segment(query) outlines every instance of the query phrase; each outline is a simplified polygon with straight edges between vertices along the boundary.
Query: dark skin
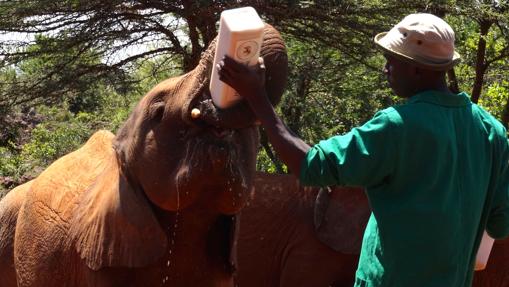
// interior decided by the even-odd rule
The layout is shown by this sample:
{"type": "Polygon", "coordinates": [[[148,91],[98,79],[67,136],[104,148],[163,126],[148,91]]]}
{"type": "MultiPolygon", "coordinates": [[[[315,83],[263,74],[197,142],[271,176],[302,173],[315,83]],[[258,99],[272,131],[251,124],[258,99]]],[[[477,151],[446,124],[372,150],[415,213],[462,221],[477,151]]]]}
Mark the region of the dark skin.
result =
{"type": "Polygon", "coordinates": [[[402,61],[395,57],[388,54],[383,54],[387,62],[383,69],[383,73],[387,76],[387,80],[389,85],[397,96],[404,98],[408,98],[420,92],[427,90],[435,90],[450,93],[446,80],[446,71],[435,71],[423,68],[408,62],[402,61]]]}
{"type": "Polygon", "coordinates": [[[270,141],[279,157],[289,168],[293,174],[298,174],[300,170],[300,165],[310,146],[298,137],[292,134],[277,115],[268,98],[264,87],[265,67],[260,57],[258,69],[253,70],[227,56],[217,66],[219,74],[221,80],[235,89],[249,104],[261,124],[264,128],[270,141]]]}
{"type": "MultiPolygon", "coordinates": [[[[267,97],[264,86],[264,76],[265,68],[261,57],[257,69],[251,69],[227,56],[217,66],[218,72],[221,80],[235,89],[249,104],[254,113],[265,130],[271,143],[279,157],[289,168],[294,175],[299,176],[302,161],[311,147],[301,139],[290,132],[275,112],[267,97]]],[[[390,86],[396,95],[403,98],[408,98],[419,92],[427,90],[436,90],[451,93],[448,88],[445,76],[446,71],[433,71],[399,59],[389,54],[384,54],[387,62],[382,71],[387,77],[390,86]]]]}

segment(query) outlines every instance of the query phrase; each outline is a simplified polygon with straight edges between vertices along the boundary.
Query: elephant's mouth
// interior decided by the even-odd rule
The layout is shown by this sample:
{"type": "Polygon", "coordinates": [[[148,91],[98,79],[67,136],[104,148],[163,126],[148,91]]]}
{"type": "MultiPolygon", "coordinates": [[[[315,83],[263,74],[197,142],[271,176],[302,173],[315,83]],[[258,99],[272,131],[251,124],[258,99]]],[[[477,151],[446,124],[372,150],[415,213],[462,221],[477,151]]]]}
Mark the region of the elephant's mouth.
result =
{"type": "Polygon", "coordinates": [[[187,135],[188,140],[193,138],[198,139],[205,142],[209,145],[213,146],[217,146],[234,145],[237,136],[238,130],[222,126],[216,121],[208,119],[195,119],[192,126],[187,135]]]}
{"type": "Polygon", "coordinates": [[[247,152],[245,144],[250,142],[250,138],[255,131],[255,117],[251,110],[244,100],[229,109],[219,109],[214,105],[206,81],[190,100],[187,105],[182,111],[184,120],[188,125],[188,129],[185,133],[183,140],[186,144],[186,152],[189,156],[189,160],[183,160],[188,162],[192,165],[197,165],[193,162],[201,162],[200,167],[212,174],[230,172],[240,169],[244,169],[243,165],[244,157],[240,155],[247,152]],[[200,160],[194,161],[199,158],[200,160]]]}
{"type": "Polygon", "coordinates": [[[187,190],[199,181],[199,186],[207,186],[213,200],[212,204],[223,214],[232,214],[238,211],[244,203],[250,180],[250,175],[255,165],[255,158],[257,133],[254,123],[254,116],[246,103],[241,102],[229,109],[219,109],[213,103],[208,88],[206,80],[181,111],[187,129],[183,132],[181,141],[184,145],[183,152],[184,156],[181,160],[176,179],[177,184],[180,190],[187,190]]]}
{"type": "Polygon", "coordinates": [[[211,126],[210,125],[209,130],[216,138],[221,139],[228,139],[233,137],[234,131],[235,130],[230,129],[226,129],[216,126],[211,126]]]}
{"type": "MultiPolygon", "coordinates": [[[[186,190],[186,186],[189,185],[197,179],[204,185],[213,186],[212,190],[225,190],[227,185],[226,180],[233,180],[242,186],[246,186],[245,180],[246,166],[244,157],[245,149],[241,144],[241,132],[231,129],[227,129],[211,125],[203,124],[198,127],[193,129],[184,142],[184,156],[181,160],[178,175],[178,179],[179,189],[186,190]]],[[[230,190],[237,190],[239,187],[230,187],[230,190]]],[[[232,193],[238,195],[238,191],[232,193]]]]}
{"type": "Polygon", "coordinates": [[[212,134],[219,138],[223,138],[232,134],[234,130],[242,129],[255,126],[256,121],[255,117],[246,101],[241,101],[230,108],[225,109],[221,109],[215,106],[213,102],[207,85],[206,85],[191,102],[185,116],[191,123],[204,127],[210,130],[212,134]]]}
{"type": "Polygon", "coordinates": [[[231,164],[237,160],[236,156],[238,153],[239,142],[241,137],[238,130],[222,126],[217,121],[205,118],[198,118],[193,120],[192,124],[185,137],[184,141],[187,145],[186,149],[193,154],[199,153],[202,155],[193,155],[197,158],[206,159],[205,162],[212,163],[212,166],[208,167],[214,169],[224,169],[223,166],[231,164]]]}

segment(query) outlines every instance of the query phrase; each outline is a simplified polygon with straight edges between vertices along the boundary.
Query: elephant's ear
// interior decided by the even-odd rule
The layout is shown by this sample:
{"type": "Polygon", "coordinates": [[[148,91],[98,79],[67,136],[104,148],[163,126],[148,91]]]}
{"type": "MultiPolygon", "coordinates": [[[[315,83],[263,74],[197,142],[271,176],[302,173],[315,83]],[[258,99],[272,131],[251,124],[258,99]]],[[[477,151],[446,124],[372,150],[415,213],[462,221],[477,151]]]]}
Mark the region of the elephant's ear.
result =
{"type": "Polygon", "coordinates": [[[358,254],[362,243],[362,239],[365,227],[369,218],[370,210],[366,195],[363,190],[359,188],[336,187],[332,189],[328,188],[320,190],[315,201],[314,216],[315,227],[319,240],[333,249],[344,253],[353,254],[358,254]]]}
{"type": "Polygon", "coordinates": [[[105,267],[141,267],[153,263],[163,255],[167,245],[167,238],[164,233],[152,210],[148,201],[142,193],[130,185],[125,176],[121,173],[115,158],[98,178],[94,185],[81,195],[76,213],[71,222],[70,233],[70,240],[88,267],[95,270],[105,267]]]}

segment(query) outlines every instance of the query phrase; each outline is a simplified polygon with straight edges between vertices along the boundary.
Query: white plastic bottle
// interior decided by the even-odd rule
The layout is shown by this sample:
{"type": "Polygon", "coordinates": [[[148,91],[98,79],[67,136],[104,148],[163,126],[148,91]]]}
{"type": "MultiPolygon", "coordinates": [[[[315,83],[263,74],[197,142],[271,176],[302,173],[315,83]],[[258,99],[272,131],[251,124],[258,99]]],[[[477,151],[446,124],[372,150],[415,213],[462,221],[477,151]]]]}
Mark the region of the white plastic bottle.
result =
{"type": "Polygon", "coordinates": [[[494,239],[489,236],[485,230],[479,247],[479,248],[476,259],[476,263],[475,268],[476,271],[483,270],[486,268],[490,253],[493,246],[494,240],[494,239]]]}
{"type": "Polygon", "coordinates": [[[209,88],[211,93],[212,99],[215,105],[220,108],[226,108],[232,105],[236,102],[241,99],[235,90],[220,80],[217,71],[216,66],[222,59],[225,54],[249,66],[257,65],[263,36],[264,24],[253,7],[244,7],[224,11],[221,13],[219,29],[219,33],[209,88]]]}

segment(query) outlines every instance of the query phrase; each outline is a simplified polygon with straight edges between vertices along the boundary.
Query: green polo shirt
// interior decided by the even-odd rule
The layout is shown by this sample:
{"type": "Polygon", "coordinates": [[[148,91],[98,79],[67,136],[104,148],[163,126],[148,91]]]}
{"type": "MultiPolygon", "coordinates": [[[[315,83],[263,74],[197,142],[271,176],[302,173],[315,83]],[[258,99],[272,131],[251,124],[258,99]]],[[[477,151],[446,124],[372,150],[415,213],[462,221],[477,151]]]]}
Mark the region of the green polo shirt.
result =
{"type": "Polygon", "coordinates": [[[364,186],[373,212],[365,230],[355,286],[414,286],[438,287],[471,286],[476,253],[485,228],[492,237],[501,238],[509,236],[509,151],[506,132],[502,125],[488,113],[470,101],[467,93],[449,94],[436,91],[426,91],[411,97],[405,104],[382,110],[363,126],[352,129],[349,133],[322,141],[310,149],[302,164],[300,178],[302,184],[319,186],[338,185],[364,186]]]}

